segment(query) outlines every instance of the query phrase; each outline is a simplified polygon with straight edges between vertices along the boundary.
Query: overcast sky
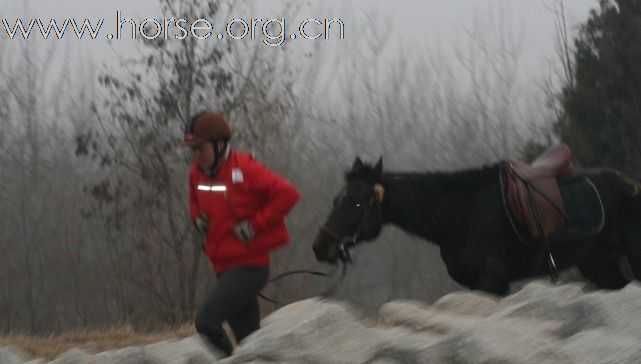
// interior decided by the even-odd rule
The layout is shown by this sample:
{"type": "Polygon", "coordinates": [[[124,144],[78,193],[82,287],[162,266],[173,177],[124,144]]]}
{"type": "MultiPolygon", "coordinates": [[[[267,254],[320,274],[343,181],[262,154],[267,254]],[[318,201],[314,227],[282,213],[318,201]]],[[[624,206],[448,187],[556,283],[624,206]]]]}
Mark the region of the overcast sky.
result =
{"type": "MultiPolygon", "coordinates": [[[[332,0],[323,2],[293,1],[303,8],[302,15],[321,19],[326,17],[344,19],[348,37],[341,45],[348,48],[351,41],[360,41],[368,30],[354,29],[354,25],[366,19],[366,14],[373,16],[384,30],[389,32],[392,45],[402,41],[418,52],[428,44],[438,41],[440,45],[446,47],[467,36],[465,32],[482,32],[482,28],[497,25],[500,16],[510,30],[521,35],[524,45],[523,62],[527,70],[537,72],[544,62],[545,58],[553,56],[554,32],[554,14],[544,5],[554,0],[395,0],[391,1],[373,0],[351,0],[348,7],[345,1],[332,0]],[[475,20],[481,23],[481,29],[474,27],[475,20]],[[497,15],[502,8],[504,16],[497,15]],[[317,9],[318,4],[322,4],[322,10],[317,9]]],[[[67,17],[96,19],[105,18],[104,35],[114,29],[116,10],[120,10],[125,17],[142,19],[150,17],[171,17],[172,14],[161,14],[157,0],[114,0],[110,1],[86,0],[29,0],[31,13],[47,22],[51,17],[61,21],[67,17]]],[[[81,48],[90,53],[94,59],[112,62],[115,58],[109,48],[107,39],[74,41],[72,46],[81,48]]],[[[573,25],[586,20],[590,8],[597,6],[598,0],[565,0],[569,23],[573,25]]],[[[235,17],[247,18],[258,15],[265,17],[282,16],[280,9],[281,0],[262,0],[253,2],[257,8],[253,14],[234,14],[235,17]]],[[[0,0],[4,4],[2,17],[12,23],[17,18],[29,19],[24,10],[24,0],[0,0]]],[[[133,42],[122,39],[115,47],[126,53],[133,42]]],[[[5,34],[1,34],[2,40],[7,39],[5,34]]]]}

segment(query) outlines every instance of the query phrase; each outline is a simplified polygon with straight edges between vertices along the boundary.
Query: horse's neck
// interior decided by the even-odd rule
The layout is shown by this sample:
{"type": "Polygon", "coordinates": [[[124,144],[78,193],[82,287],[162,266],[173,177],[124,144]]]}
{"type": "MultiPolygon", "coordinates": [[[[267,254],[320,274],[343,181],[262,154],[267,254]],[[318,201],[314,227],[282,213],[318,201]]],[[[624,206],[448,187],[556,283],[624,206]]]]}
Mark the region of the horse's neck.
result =
{"type": "MultiPolygon", "coordinates": [[[[464,205],[465,195],[469,195],[469,191],[465,191],[465,184],[449,183],[458,181],[458,176],[454,174],[439,173],[419,175],[415,174],[409,174],[389,173],[384,175],[383,182],[386,191],[383,206],[383,222],[395,224],[407,232],[420,236],[437,244],[441,245],[450,237],[457,235],[464,226],[465,210],[457,207],[464,205]]],[[[470,176],[461,176],[461,178],[470,178],[470,176]]]]}

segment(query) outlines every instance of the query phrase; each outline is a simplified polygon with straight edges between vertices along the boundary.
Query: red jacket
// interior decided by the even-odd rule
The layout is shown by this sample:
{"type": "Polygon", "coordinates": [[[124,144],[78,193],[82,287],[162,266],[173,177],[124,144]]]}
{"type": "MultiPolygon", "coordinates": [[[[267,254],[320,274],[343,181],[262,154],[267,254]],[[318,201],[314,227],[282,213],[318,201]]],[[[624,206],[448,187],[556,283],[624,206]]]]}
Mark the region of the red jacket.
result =
{"type": "Polygon", "coordinates": [[[205,251],[217,273],[239,266],[269,266],[269,251],[289,242],[289,235],[283,219],[299,199],[299,194],[296,188],[287,180],[271,171],[248,154],[235,152],[231,150],[227,160],[214,177],[209,177],[202,171],[196,161],[192,164],[189,181],[191,218],[193,223],[198,215],[203,214],[207,215],[209,222],[205,251]],[[255,238],[248,243],[241,243],[233,234],[232,229],[240,220],[248,219],[255,232],[255,238]]]}

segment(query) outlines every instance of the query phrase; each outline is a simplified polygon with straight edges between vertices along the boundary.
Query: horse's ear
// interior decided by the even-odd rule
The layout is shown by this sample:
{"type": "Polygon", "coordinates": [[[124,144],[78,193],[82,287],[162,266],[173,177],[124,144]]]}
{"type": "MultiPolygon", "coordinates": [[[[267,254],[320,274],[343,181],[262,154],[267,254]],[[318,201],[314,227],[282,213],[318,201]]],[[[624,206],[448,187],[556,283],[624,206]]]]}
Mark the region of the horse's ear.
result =
{"type": "Polygon", "coordinates": [[[376,177],[376,178],[380,180],[382,177],[383,165],[382,156],[381,156],[378,161],[375,167],[374,168],[374,173],[376,177]]]}
{"type": "Polygon", "coordinates": [[[358,157],[356,157],[356,159],[353,164],[352,169],[352,171],[357,172],[362,171],[364,164],[362,160],[358,157]]]}

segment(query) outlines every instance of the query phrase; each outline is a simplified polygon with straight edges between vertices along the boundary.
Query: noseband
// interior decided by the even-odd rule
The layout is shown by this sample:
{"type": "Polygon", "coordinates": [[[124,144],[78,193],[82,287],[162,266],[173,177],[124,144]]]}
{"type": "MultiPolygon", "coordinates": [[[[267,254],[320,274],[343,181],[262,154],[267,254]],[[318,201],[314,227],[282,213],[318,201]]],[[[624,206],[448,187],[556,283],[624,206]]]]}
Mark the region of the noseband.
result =
{"type": "Polygon", "coordinates": [[[362,233],[362,230],[366,228],[374,206],[377,205],[380,212],[385,190],[381,184],[376,183],[373,187],[374,191],[369,201],[368,206],[361,220],[354,233],[350,237],[349,235],[341,237],[336,233],[326,226],[322,226],[320,230],[333,238],[338,244],[338,256],[342,263],[352,263],[352,257],[350,249],[356,246],[358,239],[362,233]]]}

